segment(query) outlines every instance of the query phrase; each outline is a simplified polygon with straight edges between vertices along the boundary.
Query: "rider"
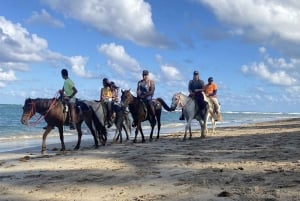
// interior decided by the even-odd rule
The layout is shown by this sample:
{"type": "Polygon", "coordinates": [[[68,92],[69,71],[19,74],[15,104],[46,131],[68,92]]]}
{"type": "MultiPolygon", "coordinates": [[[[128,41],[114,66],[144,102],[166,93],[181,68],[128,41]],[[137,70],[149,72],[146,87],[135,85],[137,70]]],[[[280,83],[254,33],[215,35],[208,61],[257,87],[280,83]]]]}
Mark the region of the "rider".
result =
{"type": "Polygon", "coordinates": [[[217,115],[218,119],[216,119],[220,121],[220,107],[217,97],[217,86],[213,81],[213,77],[209,77],[208,80],[208,84],[205,85],[205,93],[207,97],[209,97],[212,102],[214,106],[214,110],[217,115]]]}
{"type": "Polygon", "coordinates": [[[112,81],[111,80],[110,85],[112,96],[112,100],[114,103],[118,103],[119,101],[119,97],[118,93],[119,91],[119,87],[115,85],[116,84],[112,81]]]}
{"type": "Polygon", "coordinates": [[[113,98],[111,89],[109,80],[106,78],[104,78],[103,81],[103,87],[101,89],[100,97],[100,101],[105,103],[107,112],[107,121],[108,127],[109,129],[112,125],[112,121],[111,119],[112,113],[112,98],[113,98]]]}
{"type": "MultiPolygon", "coordinates": [[[[204,89],[205,85],[203,80],[201,80],[199,76],[199,72],[195,70],[193,74],[193,79],[189,81],[188,87],[189,93],[189,97],[195,98],[196,103],[199,105],[199,103],[201,100],[201,94],[204,89]]],[[[182,120],[184,120],[184,117],[183,112],[179,119],[182,120]]]]}
{"type": "Polygon", "coordinates": [[[70,129],[75,129],[75,106],[76,98],[75,96],[77,92],[77,90],[74,83],[68,76],[68,72],[66,69],[62,69],[61,71],[61,75],[64,80],[65,80],[64,83],[63,88],[60,90],[59,91],[61,96],[65,102],[67,102],[70,108],[70,129]]]}
{"type": "Polygon", "coordinates": [[[143,70],[142,77],[143,75],[143,79],[138,82],[137,87],[137,97],[141,99],[147,103],[148,107],[150,107],[150,113],[153,118],[155,115],[155,109],[153,104],[151,103],[153,95],[154,95],[155,87],[154,81],[149,78],[149,71],[147,70],[143,70]]]}

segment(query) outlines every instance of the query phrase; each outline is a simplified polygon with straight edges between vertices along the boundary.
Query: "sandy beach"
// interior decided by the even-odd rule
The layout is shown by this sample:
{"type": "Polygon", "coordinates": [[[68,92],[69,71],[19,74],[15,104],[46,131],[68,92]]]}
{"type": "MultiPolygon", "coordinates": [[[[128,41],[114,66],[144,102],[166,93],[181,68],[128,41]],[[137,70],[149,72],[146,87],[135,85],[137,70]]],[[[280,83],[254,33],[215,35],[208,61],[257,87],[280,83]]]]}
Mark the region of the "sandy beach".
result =
{"type": "Polygon", "coordinates": [[[193,130],[193,140],[182,141],[183,133],[176,133],[165,136],[157,141],[134,144],[130,141],[120,144],[107,143],[109,145],[96,149],[92,148],[93,142],[89,140],[83,140],[82,148],[78,151],[72,151],[75,142],[66,144],[68,151],[63,153],[59,152],[60,144],[48,145],[48,151],[46,155],[40,155],[40,147],[0,154],[0,200],[21,201],[41,200],[46,201],[94,200],[109,201],[118,200],[122,201],[177,200],[201,200],[205,201],[234,200],[288,201],[295,200],[300,200],[300,118],[287,120],[232,127],[217,128],[217,134],[209,134],[206,139],[201,139],[199,129],[193,130]]]}

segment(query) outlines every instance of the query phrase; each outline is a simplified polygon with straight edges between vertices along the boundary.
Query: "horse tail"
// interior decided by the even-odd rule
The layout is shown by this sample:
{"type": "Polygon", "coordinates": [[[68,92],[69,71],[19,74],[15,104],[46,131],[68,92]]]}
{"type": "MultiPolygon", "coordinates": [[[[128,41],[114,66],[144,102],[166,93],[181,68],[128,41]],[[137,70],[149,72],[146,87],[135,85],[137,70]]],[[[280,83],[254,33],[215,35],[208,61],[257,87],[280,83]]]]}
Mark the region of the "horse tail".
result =
{"type": "Polygon", "coordinates": [[[156,100],[160,102],[164,109],[170,112],[175,110],[176,109],[171,109],[165,102],[162,98],[157,98],[156,100]]]}
{"type": "Polygon", "coordinates": [[[100,120],[101,119],[98,119],[97,115],[93,108],[90,105],[90,107],[92,111],[92,118],[94,126],[95,127],[98,134],[98,136],[103,145],[105,145],[105,144],[107,140],[107,131],[105,125],[102,124],[100,120]]]}

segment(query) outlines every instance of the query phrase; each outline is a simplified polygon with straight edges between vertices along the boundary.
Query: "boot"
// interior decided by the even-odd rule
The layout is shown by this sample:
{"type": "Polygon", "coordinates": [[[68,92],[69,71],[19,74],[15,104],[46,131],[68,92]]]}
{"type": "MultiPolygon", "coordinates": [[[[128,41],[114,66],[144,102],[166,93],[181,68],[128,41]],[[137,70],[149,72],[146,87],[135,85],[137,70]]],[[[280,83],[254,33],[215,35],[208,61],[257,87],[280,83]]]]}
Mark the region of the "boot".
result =
{"type": "Polygon", "coordinates": [[[184,114],[182,113],[179,119],[180,120],[185,120],[184,114]]]}

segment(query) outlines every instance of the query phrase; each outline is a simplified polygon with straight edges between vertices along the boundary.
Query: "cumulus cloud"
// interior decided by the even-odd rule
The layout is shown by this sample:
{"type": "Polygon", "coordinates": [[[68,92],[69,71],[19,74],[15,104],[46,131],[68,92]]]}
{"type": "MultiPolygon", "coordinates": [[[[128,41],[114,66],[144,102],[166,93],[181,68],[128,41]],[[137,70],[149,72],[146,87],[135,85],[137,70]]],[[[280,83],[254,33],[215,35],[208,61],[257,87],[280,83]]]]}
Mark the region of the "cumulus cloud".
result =
{"type": "Polygon", "coordinates": [[[128,54],[123,46],[115,44],[116,43],[111,43],[109,44],[103,44],[99,46],[98,47],[98,51],[103,55],[108,58],[107,64],[114,70],[119,73],[119,74],[124,76],[128,73],[132,74],[136,77],[140,74],[141,70],[140,64],[139,64],[137,60],[132,57],[128,54]]]}
{"type": "Polygon", "coordinates": [[[250,74],[258,77],[272,84],[283,86],[291,86],[297,83],[297,73],[295,73],[300,62],[296,59],[290,59],[290,62],[287,62],[285,58],[273,58],[269,56],[265,47],[261,47],[260,49],[259,47],[259,51],[264,57],[264,61],[258,62],[260,63],[254,62],[249,65],[244,65],[241,67],[241,71],[245,74],[250,74]]]}
{"type": "Polygon", "coordinates": [[[104,34],[108,34],[123,39],[131,41],[139,45],[165,48],[172,46],[172,43],[165,37],[156,31],[152,19],[151,6],[142,0],[104,0],[100,1],[90,0],[86,1],[78,0],[46,0],[45,3],[53,9],[62,13],[66,16],[77,20],[89,26],[93,27],[101,33],[104,34]]]}
{"type": "Polygon", "coordinates": [[[263,38],[270,37],[277,37],[287,41],[300,43],[300,29],[297,27],[300,27],[300,4],[293,0],[282,1],[278,0],[266,0],[258,1],[254,0],[242,1],[220,0],[211,1],[209,0],[198,0],[198,1],[207,5],[212,9],[215,14],[221,21],[238,27],[243,31],[243,35],[254,31],[258,35],[263,38]]]}
{"type": "MultiPolygon", "coordinates": [[[[87,58],[80,56],[73,56],[69,57],[53,51],[49,50],[47,40],[44,39],[35,34],[30,34],[21,24],[17,23],[16,24],[6,19],[2,16],[0,16],[0,65],[2,69],[7,69],[5,72],[2,70],[2,76],[15,77],[14,71],[29,71],[29,64],[34,63],[48,62],[58,64],[53,66],[58,66],[61,64],[73,70],[76,75],[83,77],[91,77],[90,73],[85,71],[85,65],[87,61],[87,58]]],[[[9,81],[1,79],[4,82],[9,81]]]]}
{"type": "Polygon", "coordinates": [[[40,13],[35,11],[36,12],[33,12],[29,19],[27,21],[28,23],[33,24],[37,23],[38,24],[42,24],[49,25],[53,27],[62,28],[64,27],[64,23],[59,20],[58,20],[54,18],[44,9],[42,9],[40,13]]]}

